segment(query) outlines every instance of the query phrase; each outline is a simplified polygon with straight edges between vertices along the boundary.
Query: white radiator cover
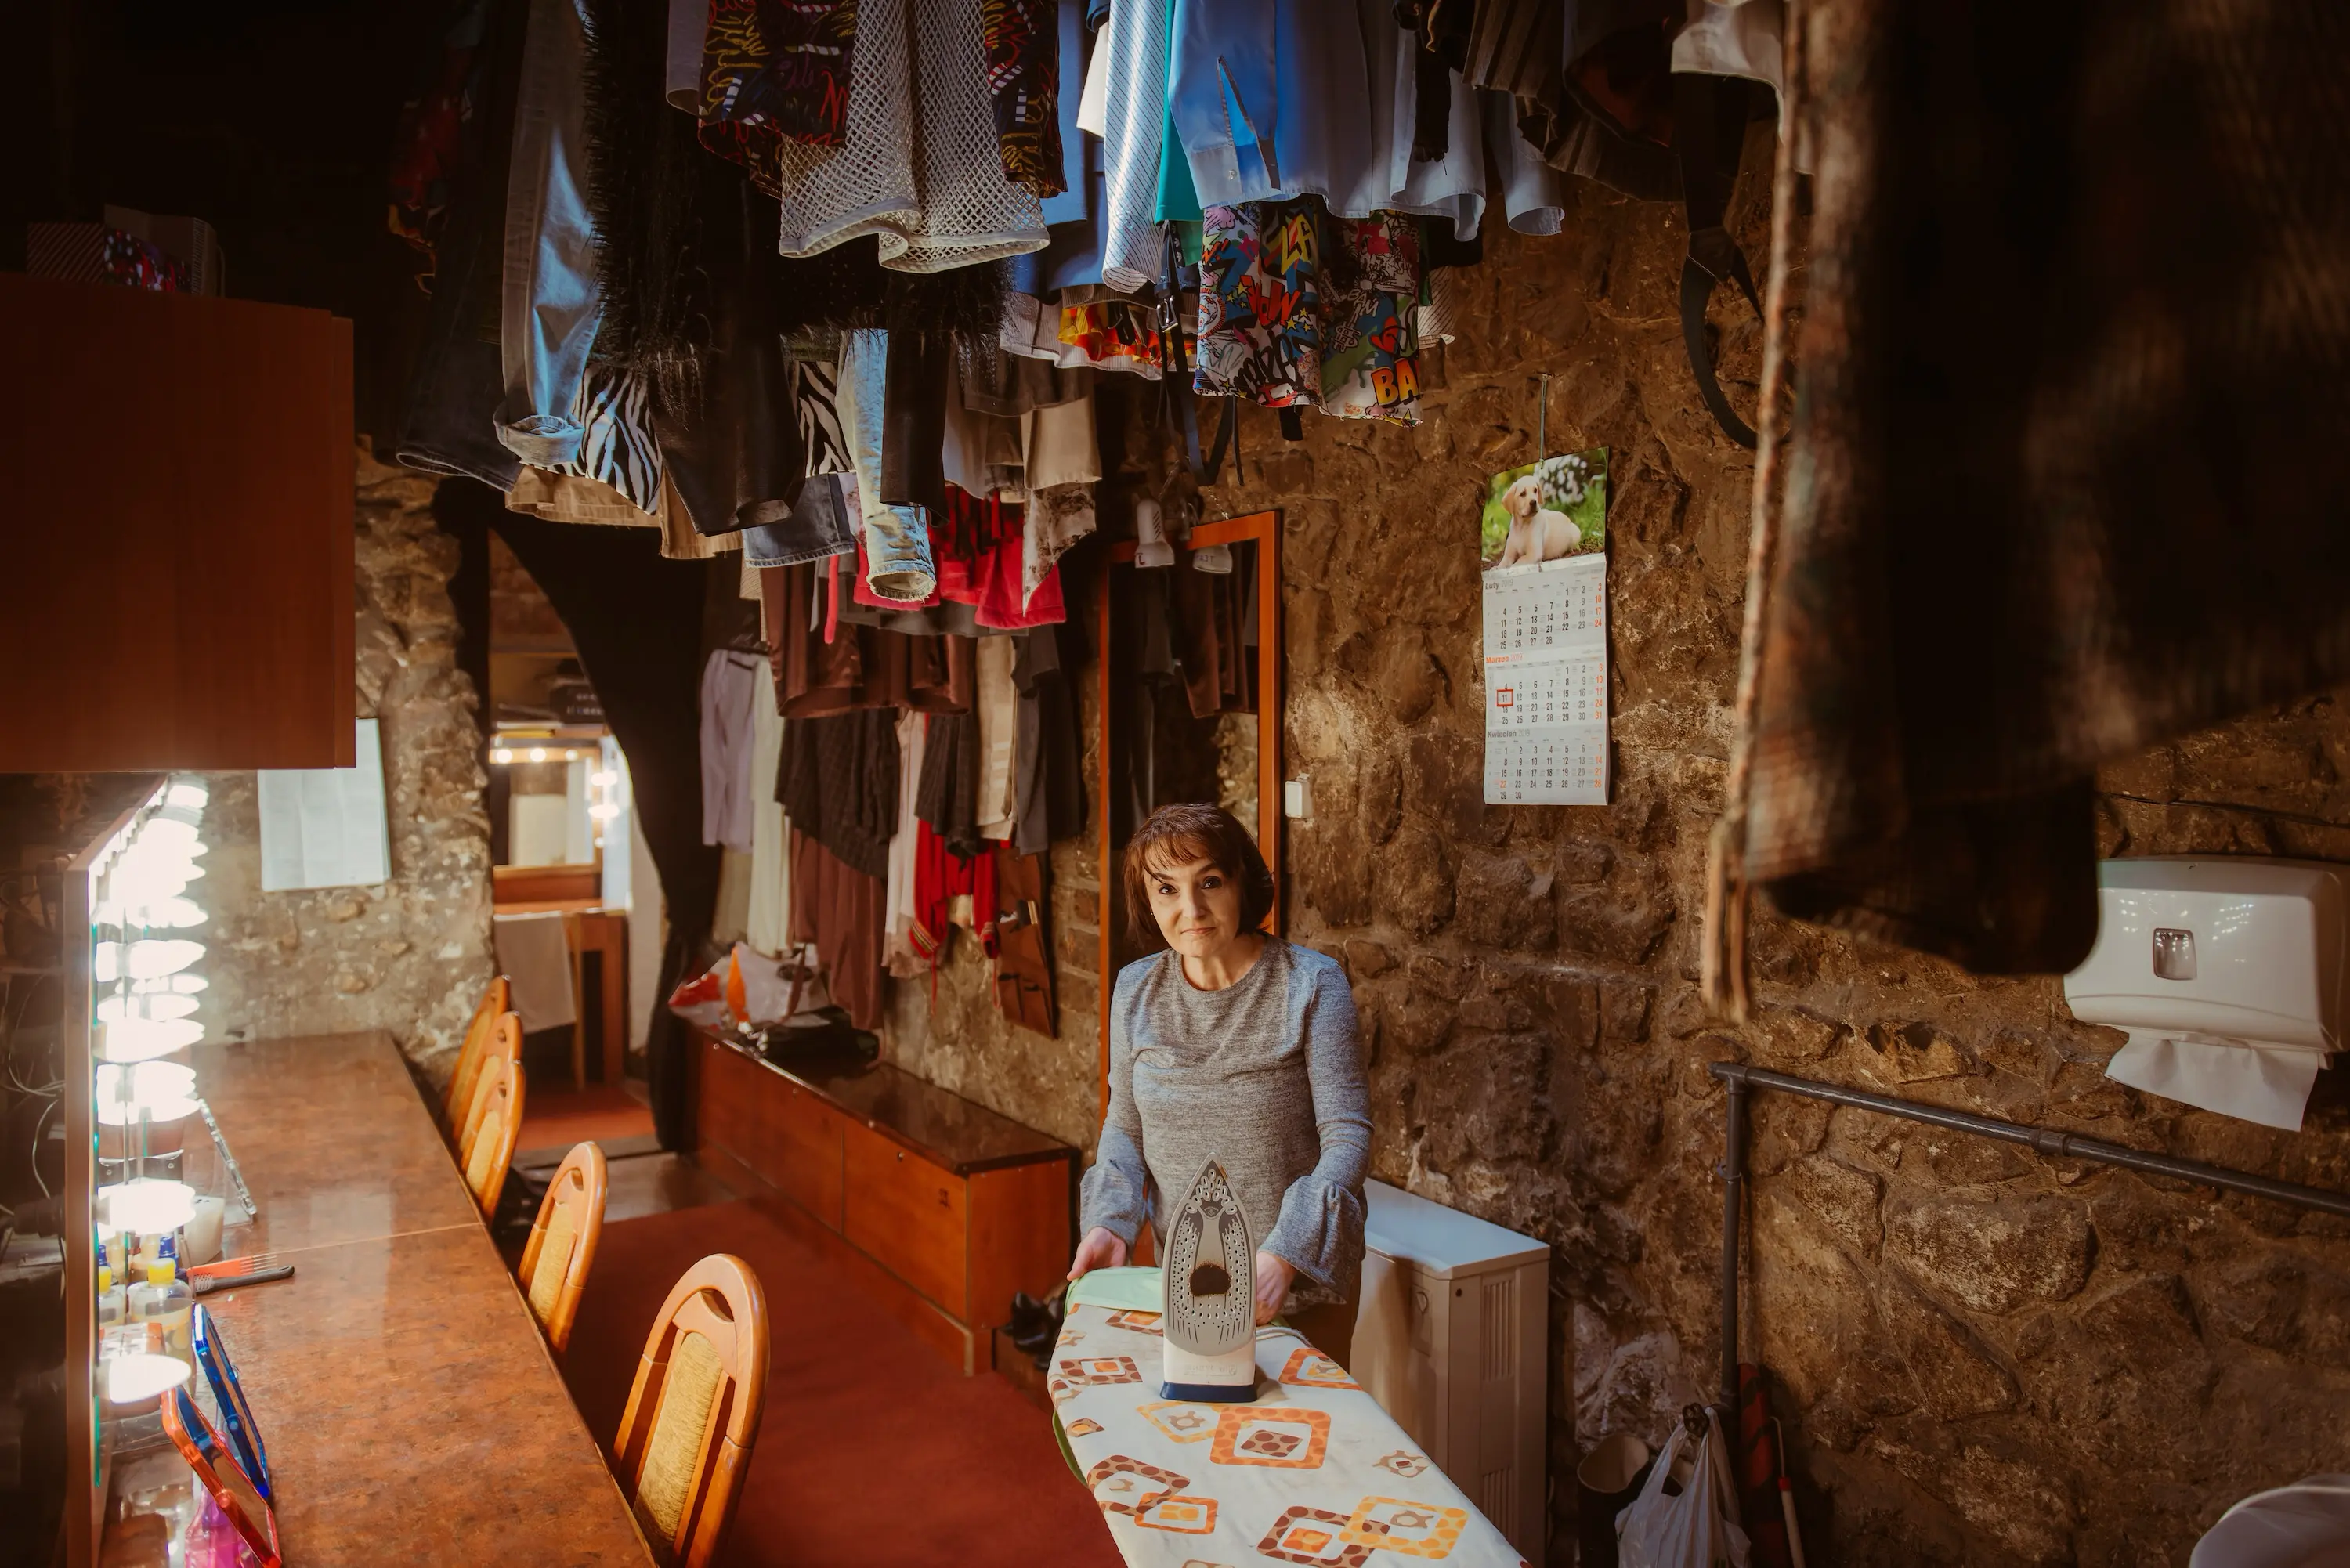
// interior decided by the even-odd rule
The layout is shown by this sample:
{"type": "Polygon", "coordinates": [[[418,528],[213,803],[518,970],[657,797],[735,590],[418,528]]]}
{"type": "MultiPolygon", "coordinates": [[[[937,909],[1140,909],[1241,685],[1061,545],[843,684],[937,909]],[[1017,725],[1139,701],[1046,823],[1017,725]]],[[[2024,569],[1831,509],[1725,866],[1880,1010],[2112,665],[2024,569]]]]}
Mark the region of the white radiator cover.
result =
{"type": "Polygon", "coordinates": [[[1534,1568],[1543,1568],[1547,1479],[1544,1462],[1548,1245],[1373,1180],[1367,1182],[1367,1252],[1353,1353],[1353,1374],[1433,1461],[1465,1491],[1534,1568]]]}

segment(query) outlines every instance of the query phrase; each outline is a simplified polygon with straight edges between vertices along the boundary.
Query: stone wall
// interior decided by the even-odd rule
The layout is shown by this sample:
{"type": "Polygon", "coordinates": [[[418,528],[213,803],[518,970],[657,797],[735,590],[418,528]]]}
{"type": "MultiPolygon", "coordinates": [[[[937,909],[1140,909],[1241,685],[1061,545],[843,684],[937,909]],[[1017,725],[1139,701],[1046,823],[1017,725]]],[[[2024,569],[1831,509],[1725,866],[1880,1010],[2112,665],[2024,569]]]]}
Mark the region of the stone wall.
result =
{"type": "Polygon", "coordinates": [[[209,912],[206,991],[198,1015],[213,1039],[389,1030],[411,1060],[436,1077],[444,1074],[461,1032],[492,971],[488,827],[473,684],[456,667],[457,620],[446,586],[457,566],[458,544],[437,530],[430,509],[435,479],[377,462],[362,446],[357,463],[357,712],[381,721],[392,877],[384,886],[262,892],[255,774],[216,774],[204,826],[207,877],[191,890],[209,912]]]}
{"type": "MultiPolygon", "coordinates": [[[[1305,442],[1285,447],[1269,416],[1246,420],[1247,483],[1210,493],[1207,514],[1282,508],[1286,541],[1287,774],[1312,774],[1316,819],[1290,836],[1291,936],[1345,960],[1366,1027],[1379,1177],[1552,1243],[1554,1563],[1570,1561],[1575,1460],[1607,1430],[1660,1438],[1677,1407],[1717,1386],[1722,1095],[1705,1065],[1723,1057],[2338,1188],[2350,1185],[2350,1095],[2323,1082],[2303,1134],[2289,1137],[2139,1095],[2101,1075],[2117,1034],[2072,1023],[2054,980],[1981,981],[1944,963],[1763,919],[1757,935],[1758,1016],[1741,1033],[1707,1027],[1695,991],[1704,846],[1720,802],[1737,654],[1752,459],[1715,432],[1687,369],[1675,311],[1683,231],[1670,208],[1621,202],[1579,181],[1564,234],[1526,240],[1489,223],[1485,265],[1466,275],[1470,309],[1415,431],[1306,417],[1305,442]],[[1485,806],[1475,514],[1484,475],[1534,457],[1535,388],[1549,372],[1548,450],[1610,447],[1614,790],[1607,808],[1485,806]]],[[[2230,1501],[2340,1461],[2350,1324],[2350,1234],[2339,1221],[1767,1095],[1757,1103],[1746,1351],[1775,1377],[1814,1563],[2174,1563],[2230,1501]]],[[[2103,832],[2107,853],[2233,852],[2350,858],[2350,833],[2295,819],[2350,822],[2350,714],[2323,697],[2189,739],[2108,770],[2103,832]],[[2139,804],[2216,800],[2255,810],[2139,804]]],[[[1752,317],[1717,302],[1730,375],[1754,380],[1752,317]]],[[[1760,266],[1768,190],[1747,176],[1731,223],[1760,266]]]]}

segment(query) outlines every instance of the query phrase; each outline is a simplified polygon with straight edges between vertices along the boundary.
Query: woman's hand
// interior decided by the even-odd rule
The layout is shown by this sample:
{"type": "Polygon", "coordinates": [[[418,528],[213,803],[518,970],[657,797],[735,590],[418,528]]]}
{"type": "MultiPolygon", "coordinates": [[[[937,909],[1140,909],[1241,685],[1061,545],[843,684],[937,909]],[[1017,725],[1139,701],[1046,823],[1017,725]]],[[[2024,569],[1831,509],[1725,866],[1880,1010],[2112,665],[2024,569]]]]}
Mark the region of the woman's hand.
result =
{"type": "MultiPolygon", "coordinates": [[[[1129,1251],[1127,1242],[1106,1228],[1097,1227],[1088,1231],[1080,1242],[1067,1277],[1071,1281],[1076,1281],[1093,1269],[1125,1266],[1129,1251]]],[[[1260,1276],[1262,1270],[1262,1254],[1260,1254],[1260,1276]]]]}
{"type": "Polygon", "coordinates": [[[1279,1314],[1295,1271],[1291,1264],[1276,1255],[1259,1250],[1255,1255],[1254,1273],[1255,1321],[1261,1327],[1279,1314]]]}

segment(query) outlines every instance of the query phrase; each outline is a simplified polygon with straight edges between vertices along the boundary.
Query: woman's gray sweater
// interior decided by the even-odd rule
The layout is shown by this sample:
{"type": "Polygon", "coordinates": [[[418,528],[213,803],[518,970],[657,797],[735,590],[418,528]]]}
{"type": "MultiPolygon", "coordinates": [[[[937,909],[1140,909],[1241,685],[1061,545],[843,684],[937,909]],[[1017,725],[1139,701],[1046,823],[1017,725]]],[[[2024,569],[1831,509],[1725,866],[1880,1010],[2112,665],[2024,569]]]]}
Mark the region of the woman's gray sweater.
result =
{"type": "Polygon", "coordinates": [[[1201,992],[1184,979],[1179,956],[1167,950],[1129,964],[1118,976],[1111,1003],[1110,1096],[1096,1160],[1083,1181],[1081,1231],[1105,1227],[1131,1245],[1145,1220],[1152,1221],[1163,1249],[1165,1216],[1211,1158],[1222,1161],[1262,1249],[1297,1270],[1287,1303],[1292,1308],[1356,1298],[1364,1248],[1364,1199],[1370,1133],[1367,1088],[1350,989],[1339,964],[1317,952],[1269,937],[1257,961],[1230,988],[1201,992]]]}

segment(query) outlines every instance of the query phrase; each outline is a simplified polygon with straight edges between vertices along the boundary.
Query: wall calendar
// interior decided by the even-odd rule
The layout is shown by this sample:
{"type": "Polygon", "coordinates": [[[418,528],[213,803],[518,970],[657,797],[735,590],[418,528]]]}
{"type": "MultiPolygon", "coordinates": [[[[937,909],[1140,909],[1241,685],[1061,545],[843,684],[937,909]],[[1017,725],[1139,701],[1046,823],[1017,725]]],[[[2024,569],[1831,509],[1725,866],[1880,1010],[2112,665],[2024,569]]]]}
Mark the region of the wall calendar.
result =
{"type": "Polygon", "coordinates": [[[1551,457],[1492,477],[1482,520],[1484,683],[1486,715],[1485,800],[1490,804],[1606,805],[1608,786],[1606,506],[1607,452],[1603,448],[1551,457]]]}

